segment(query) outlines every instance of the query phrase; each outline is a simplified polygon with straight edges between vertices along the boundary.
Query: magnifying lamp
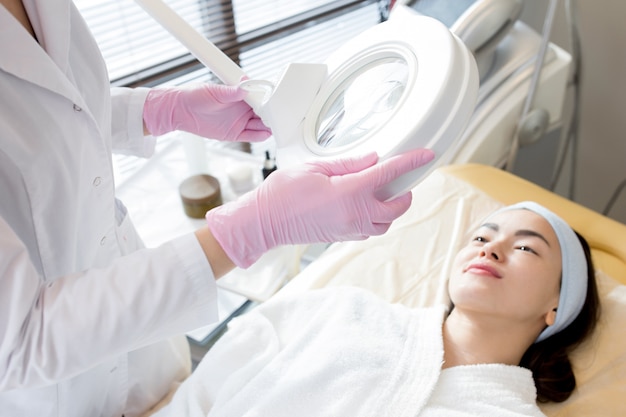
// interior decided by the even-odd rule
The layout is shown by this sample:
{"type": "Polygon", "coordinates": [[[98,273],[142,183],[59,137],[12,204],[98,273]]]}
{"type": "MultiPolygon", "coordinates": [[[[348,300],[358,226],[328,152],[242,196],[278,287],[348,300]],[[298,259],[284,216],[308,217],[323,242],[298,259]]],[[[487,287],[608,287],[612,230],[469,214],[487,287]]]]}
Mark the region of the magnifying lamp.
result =
{"type": "Polygon", "coordinates": [[[399,177],[376,192],[379,199],[385,200],[393,198],[409,190],[436,167],[446,162],[454,151],[475,107],[479,83],[478,70],[473,56],[461,40],[451,33],[447,27],[435,19],[417,14],[407,6],[395,5],[387,21],[374,26],[353,38],[330,55],[324,63],[294,63],[287,65],[276,81],[248,79],[242,82],[245,74],[240,67],[160,0],[134,0],[223,82],[228,85],[240,85],[249,91],[246,100],[272,131],[276,144],[276,160],[279,168],[309,161],[359,155],[374,151],[382,160],[415,148],[429,148],[435,152],[435,161],[399,177]]]}

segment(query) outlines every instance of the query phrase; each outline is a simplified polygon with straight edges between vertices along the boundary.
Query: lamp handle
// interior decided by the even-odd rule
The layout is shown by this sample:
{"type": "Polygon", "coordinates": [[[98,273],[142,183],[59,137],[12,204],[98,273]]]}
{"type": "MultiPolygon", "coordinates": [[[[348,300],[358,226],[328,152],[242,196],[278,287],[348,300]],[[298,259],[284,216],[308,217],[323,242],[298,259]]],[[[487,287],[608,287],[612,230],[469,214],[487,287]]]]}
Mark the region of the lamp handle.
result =
{"type": "MultiPolygon", "coordinates": [[[[198,60],[209,69],[223,82],[227,85],[238,85],[246,75],[242,69],[215,45],[190,25],[173,10],[161,0],[135,0],[146,12],[164,28],[187,48],[198,60]]],[[[261,104],[261,100],[258,94],[250,93],[245,100],[254,110],[258,109],[261,104]]]]}

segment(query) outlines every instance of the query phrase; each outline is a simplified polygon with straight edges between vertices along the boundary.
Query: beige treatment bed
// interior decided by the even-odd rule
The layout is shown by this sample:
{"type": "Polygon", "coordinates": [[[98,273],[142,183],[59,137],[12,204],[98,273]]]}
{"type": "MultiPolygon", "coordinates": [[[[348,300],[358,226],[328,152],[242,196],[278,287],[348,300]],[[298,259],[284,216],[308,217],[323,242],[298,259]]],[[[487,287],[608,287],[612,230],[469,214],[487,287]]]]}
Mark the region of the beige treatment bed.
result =
{"type": "Polygon", "coordinates": [[[447,298],[444,284],[449,262],[468,235],[486,214],[503,205],[523,200],[533,200],[544,205],[560,215],[588,240],[596,266],[602,305],[602,315],[598,329],[593,336],[574,352],[573,361],[578,387],[569,400],[563,403],[542,405],[543,411],[549,416],[626,416],[626,284],[626,225],[621,224],[517,177],[492,167],[470,164],[443,167],[437,170],[414,189],[412,208],[393,224],[387,234],[359,242],[334,243],[323,254],[289,282],[275,297],[314,288],[337,285],[351,285],[369,289],[387,300],[413,306],[429,305],[447,298]]]}

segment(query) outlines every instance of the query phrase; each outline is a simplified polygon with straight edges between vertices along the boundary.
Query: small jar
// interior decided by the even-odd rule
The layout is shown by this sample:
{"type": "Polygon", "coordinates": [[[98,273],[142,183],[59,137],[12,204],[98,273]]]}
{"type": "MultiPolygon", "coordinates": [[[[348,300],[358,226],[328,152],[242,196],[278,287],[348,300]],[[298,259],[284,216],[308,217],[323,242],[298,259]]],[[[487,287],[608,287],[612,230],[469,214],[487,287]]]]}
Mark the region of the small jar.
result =
{"type": "Polygon", "coordinates": [[[219,181],[213,176],[205,174],[190,176],[182,182],[179,187],[179,191],[186,215],[190,217],[199,219],[204,218],[207,211],[222,204],[222,199],[219,181]]]}

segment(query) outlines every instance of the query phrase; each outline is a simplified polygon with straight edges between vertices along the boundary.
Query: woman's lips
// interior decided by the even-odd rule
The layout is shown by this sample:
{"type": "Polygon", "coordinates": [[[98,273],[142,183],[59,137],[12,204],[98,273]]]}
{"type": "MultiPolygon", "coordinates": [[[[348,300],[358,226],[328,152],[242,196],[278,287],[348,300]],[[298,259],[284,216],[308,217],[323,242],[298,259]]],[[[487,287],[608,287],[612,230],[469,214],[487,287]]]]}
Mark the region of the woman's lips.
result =
{"type": "Polygon", "coordinates": [[[488,275],[492,276],[496,278],[501,278],[501,276],[497,269],[489,265],[476,263],[470,265],[466,268],[465,272],[471,272],[477,274],[484,275],[488,275]]]}

